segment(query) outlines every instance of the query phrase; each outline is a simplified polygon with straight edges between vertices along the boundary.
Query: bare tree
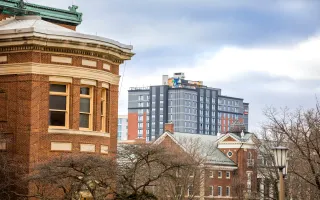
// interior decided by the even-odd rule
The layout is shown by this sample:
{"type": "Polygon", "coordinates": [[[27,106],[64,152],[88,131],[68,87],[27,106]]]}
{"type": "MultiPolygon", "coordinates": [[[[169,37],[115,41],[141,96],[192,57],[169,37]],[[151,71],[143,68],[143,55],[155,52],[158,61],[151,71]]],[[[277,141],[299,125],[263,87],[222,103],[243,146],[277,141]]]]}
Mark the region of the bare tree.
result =
{"type": "MultiPolygon", "coordinates": [[[[268,163],[274,160],[266,155],[272,155],[269,148],[272,146],[284,145],[289,147],[289,163],[287,183],[287,195],[294,199],[320,199],[320,107],[318,102],[315,107],[316,108],[305,110],[301,108],[295,111],[291,111],[288,109],[277,110],[273,108],[269,108],[264,112],[268,120],[266,124],[263,127],[264,132],[262,136],[265,141],[264,148],[266,153],[265,160],[266,158],[268,163]]],[[[268,177],[272,180],[273,184],[278,180],[278,174],[274,168],[269,167],[270,170],[265,170],[264,174],[269,172],[268,177]]],[[[274,198],[276,199],[277,195],[275,193],[274,198]]],[[[273,167],[272,163],[268,165],[273,167]]]]}
{"type": "Polygon", "coordinates": [[[191,200],[200,195],[201,191],[200,190],[201,186],[204,182],[205,165],[208,157],[212,156],[216,148],[216,144],[208,141],[206,142],[197,137],[176,137],[179,145],[175,144],[167,147],[174,151],[179,155],[185,159],[184,161],[185,165],[177,170],[172,174],[171,178],[164,179],[159,186],[160,190],[159,189],[158,194],[162,194],[160,199],[167,199],[178,200],[187,199],[191,200]]]}
{"type": "Polygon", "coordinates": [[[121,145],[118,151],[118,172],[117,170],[118,184],[117,199],[158,199],[156,192],[157,187],[163,180],[172,178],[176,171],[188,165],[184,156],[171,149],[169,149],[161,145],[141,144],[137,145],[121,145]]]}
{"type": "Polygon", "coordinates": [[[19,159],[15,159],[10,155],[5,152],[1,152],[0,157],[0,199],[3,200],[18,199],[22,199],[26,196],[23,195],[27,188],[26,186],[26,182],[24,182],[23,178],[26,174],[24,166],[19,161],[19,159]]]}
{"type": "Polygon", "coordinates": [[[39,165],[34,171],[34,173],[29,177],[29,181],[33,184],[34,193],[33,196],[39,199],[47,200],[54,199],[65,199],[63,200],[72,199],[78,199],[86,193],[95,200],[102,199],[106,199],[113,194],[113,188],[115,185],[115,176],[116,164],[114,159],[103,156],[81,154],[83,155],[64,156],[39,165]]]}

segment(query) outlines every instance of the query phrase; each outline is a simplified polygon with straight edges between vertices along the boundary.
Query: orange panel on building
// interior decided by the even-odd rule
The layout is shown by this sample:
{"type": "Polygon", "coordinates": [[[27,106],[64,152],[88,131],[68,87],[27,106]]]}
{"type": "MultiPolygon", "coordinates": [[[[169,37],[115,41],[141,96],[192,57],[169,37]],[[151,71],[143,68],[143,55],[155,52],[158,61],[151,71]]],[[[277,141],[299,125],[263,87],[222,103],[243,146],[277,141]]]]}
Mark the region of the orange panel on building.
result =
{"type": "Polygon", "coordinates": [[[138,114],[136,113],[129,113],[128,116],[128,140],[133,140],[137,138],[138,136],[138,114]]]}

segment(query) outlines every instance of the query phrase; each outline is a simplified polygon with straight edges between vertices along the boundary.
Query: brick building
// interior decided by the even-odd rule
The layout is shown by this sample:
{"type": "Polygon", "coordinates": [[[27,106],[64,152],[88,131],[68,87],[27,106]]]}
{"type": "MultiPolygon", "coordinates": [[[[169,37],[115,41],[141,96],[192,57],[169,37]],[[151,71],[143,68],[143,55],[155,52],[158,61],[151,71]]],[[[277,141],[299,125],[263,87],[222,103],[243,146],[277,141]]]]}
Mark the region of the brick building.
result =
{"type": "Polygon", "coordinates": [[[187,198],[191,195],[194,195],[195,199],[207,200],[212,199],[243,199],[256,196],[257,187],[257,153],[256,146],[254,142],[255,138],[254,134],[246,132],[236,133],[229,133],[219,136],[195,134],[174,132],[173,124],[166,124],[166,131],[153,143],[159,145],[165,145],[171,149],[178,147],[188,152],[188,145],[196,141],[200,142],[201,150],[205,161],[199,167],[199,179],[200,184],[195,188],[191,185],[194,188],[187,190],[185,194],[181,194],[187,198]],[[195,192],[197,194],[191,194],[191,192],[195,192]]]}
{"type": "Polygon", "coordinates": [[[30,171],[34,165],[54,157],[69,153],[87,152],[107,155],[110,152],[116,152],[117,140],[118,93],[119,73],[119,65],[133,56],[132,46],[122,44],[113,40],[96,36],[83,34],[75,31],[76,27],[81,21],[82,14],[76,11],[76,6],[69,7],[69,10],[64,10],[26,3],[19,1],[8,0],[0,2],[1,13],[0,30],[0,144],[1,154],[16,158],[30,171]]]}

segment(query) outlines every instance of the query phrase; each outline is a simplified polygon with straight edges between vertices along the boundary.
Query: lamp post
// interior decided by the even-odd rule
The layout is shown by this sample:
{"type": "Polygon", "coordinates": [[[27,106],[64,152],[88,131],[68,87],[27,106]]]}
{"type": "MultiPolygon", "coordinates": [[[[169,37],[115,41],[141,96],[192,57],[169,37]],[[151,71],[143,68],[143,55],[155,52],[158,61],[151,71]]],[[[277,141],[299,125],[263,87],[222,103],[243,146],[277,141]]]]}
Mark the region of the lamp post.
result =
{"type": "Polygon", "coordinates": [[[279,200],[285,200],[284,183],[283,169],[287,168],[286,167],[287,162],[287,158],[288,148],[279,146],[279,147],[272,148],[275,160],[275,166],[278,167],[279,171],[279,180],[280,187],[279,196],[279,200]]]}

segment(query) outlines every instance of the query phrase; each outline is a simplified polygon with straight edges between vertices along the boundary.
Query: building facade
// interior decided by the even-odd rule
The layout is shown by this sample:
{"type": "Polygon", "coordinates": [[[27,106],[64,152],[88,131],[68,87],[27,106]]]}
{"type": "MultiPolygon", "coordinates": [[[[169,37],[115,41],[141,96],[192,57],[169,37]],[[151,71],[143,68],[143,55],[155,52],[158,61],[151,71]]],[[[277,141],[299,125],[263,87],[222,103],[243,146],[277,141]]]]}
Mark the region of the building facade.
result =
{"type": "Polygon", "coordinates": [[[127,140],[128,140],[128,116],[126,115],[119,115],[118,118],[118,141],[127,140]]]}
{"type": "Polygon", "coordinates": [[[187,189],[182,193],[176,191],[186,199],[190,199],[190,195],[195,199],[205,200],[214,199],[256,199],[259,197],[257,185],[257,150],[255,142],[255,135],[247,132],[222,134],[221,136],[205,135],[175,132],[170,128],[165,127],[166,131],[157,139],[152,143],[158,145],[163,145],[173,150],[177,148],[180,148],[187,153],[191,152],[194,153],[193,148],[197,147],[196,151],[203,152],[199,155],[203,155],[203,160],[198,168],[200,172],[194,172],[199,176],[191,179],[187,189]]]}
{"type": "Polygon", "coordinates": [[[201,81],[196,81],[186,80],[183,73],[175,73],[174,77],[170,78],[166,75],[163,76],[162,85],[139,88],[140,87],[130,88],[128,92],[128,122],[129,120],[128,134],[130,139],[139,138],[146,136],[148,141],[156,139],[163,131],[165,123],[172,122],[175,124],[175,131],[190,133],[196,133],[210,135],[215,135],[219,132],[224,133],[229,131],[231,125],[236,121],[243,123],[248,131],[248,112],[244,112],[249,109],[249,104],[243,102],[243,99],[221,95],[221,89],[204,86],[201,81]]]}
{"type": "Polygon", "coordinates": [[[11,1],[0,1],[0,5],[3,19],[0,23],[0,130],[1,154],[19,160],[29,173],[35,165],[59,156],[72,153],[93,153],[106,155],[115,153],[117,144],[117,131],[119,68],[120,64],[133,57],[132,46],[122,44],[113,40],[96,36],[83,34],[75,31],[76,27],[81,21],[81,13],[76,12],[76,5],[66,10],[52,8],[10,0],[11,1]],[[19,13],[20,16],[8,17],[19,13]],[[35,15],[29,16],[28,11],[35,15]]]}

